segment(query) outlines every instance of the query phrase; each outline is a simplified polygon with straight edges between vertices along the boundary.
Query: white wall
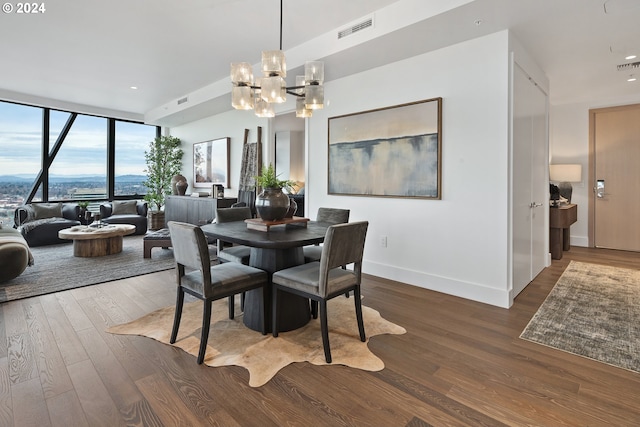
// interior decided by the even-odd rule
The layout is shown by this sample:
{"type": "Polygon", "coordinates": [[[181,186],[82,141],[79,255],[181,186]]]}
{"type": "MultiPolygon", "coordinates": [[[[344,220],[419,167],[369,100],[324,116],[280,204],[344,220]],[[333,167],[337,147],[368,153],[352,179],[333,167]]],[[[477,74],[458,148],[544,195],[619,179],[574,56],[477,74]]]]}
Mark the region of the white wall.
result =
{"type": "MultiPolygon", "coordinates": [[[[326,83],[325,109],[315,111],[306,128],[307,196],[307,216],[313,218],[320,206],[351,209],[351,220],[368,220],[370,224],[365,251],[365,273],[387,278],[503,307],[509,307],[509,204],[508,199],[509,163],[509,32],[504,31],[326,83]],[[427,99],[443,97],[442,200],[335,196],[327,194],[327,124],[330,117],[427,99]],[[387,237],[387,248],[379,244],[381,235],[387,237]]],[[[191,150],[188,144],[225,136],[231,136],[231,181],[233,188],[226,193],[235,196],[239,174],[243,129],[250,128],[255,141],[255,126],[263,125],[265,138],[269,135],[268,122],[243,111],[233,111],[171,129],[171,134],[181,138],[185,146],[185,176],[192,177],[191,150]]]]}
{"type": "Polygon", "coordinates": [[[589,194],[592,190],[593,184],[588,182],[589,132],[589,110],[593,109],[640,103],[640,95],[628,97],[581,103],[557,105],[552,105],[550,111],[550,163],[574,163],[581,164],[583,169],[582,183],[573,183],[572,202],[578,204],[578,221],[570,227],[572,245],[588,247],[588,202],[589,194]]]}
{"type": "Polygon", "coordinates": [[[375,69],[370,71],[327,83],[325,109],[317,111],[309,122],[307,151],[308,155],[307,216],[313,218],[319,206],[346,208],[351,209],[351,220],[368,220],[370,224],[365,251],[364,272],[508,308],[507,232],[508,228],[508,35],[505,31],[375,69]],[[443,97],[442,200],[427,200],[334,196],[327,195],[327,121],[329,117],[426,99],[443,97]],[[381,236],[387,236],[387,248],[379,244],[381,236]]]}
{"type": "Polygon", "coordinates": [[[211,191],[210,186],[194,188],[193,175],[193,144],[199,142],[226,137],[230,137],[230,188],[225,189],[225,197],[237,197],[242,157],[242,148],[244,137],[244,129],[250,129],[248,142],[256,142],[258,137],[257,127],[262,125],[263,158],[266,164],[268,158],[265,154],[270,144],[269,137],[269,120],[256,117],[252,112],[231,110],[232,111],[203,119],[170,129],[170,134],[181,139],[182,147],[184,151],[182,174],[187,177],[189,185],[187,193],[195,191],[211,191]]]}

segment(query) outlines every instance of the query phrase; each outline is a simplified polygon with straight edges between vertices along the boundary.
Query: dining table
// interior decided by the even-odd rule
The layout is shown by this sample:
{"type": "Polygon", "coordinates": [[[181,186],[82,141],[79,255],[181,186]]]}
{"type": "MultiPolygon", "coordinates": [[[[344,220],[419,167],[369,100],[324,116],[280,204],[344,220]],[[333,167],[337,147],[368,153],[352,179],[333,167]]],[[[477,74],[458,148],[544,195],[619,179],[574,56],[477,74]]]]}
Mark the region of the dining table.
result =
{"type": "MultiPolygon", "coordinates": [[[[271,276],[277,271],[305,263],[303,250],[304,246],[323,243],[329,223],[311,221],[295,224],[285,224],[269,227],[267,231],[252,229],[243,221],[220,223],[203,224],[201,228],[207,237],[235,244],[251,247],[249,265],[267,271],[269,278],[269,285],[264,289],[256,289],[246,293],[244,306],[243,323],[252,330],[262,331],[262,326],[264,301],[266,298],[266,331],[271,332],[271,276]]],[[[308,323],[311,317],[310,302],[307,298],[284,292],[279,292],[278,309],[280,331],[288,331],[300,328],[308,323]]]]}

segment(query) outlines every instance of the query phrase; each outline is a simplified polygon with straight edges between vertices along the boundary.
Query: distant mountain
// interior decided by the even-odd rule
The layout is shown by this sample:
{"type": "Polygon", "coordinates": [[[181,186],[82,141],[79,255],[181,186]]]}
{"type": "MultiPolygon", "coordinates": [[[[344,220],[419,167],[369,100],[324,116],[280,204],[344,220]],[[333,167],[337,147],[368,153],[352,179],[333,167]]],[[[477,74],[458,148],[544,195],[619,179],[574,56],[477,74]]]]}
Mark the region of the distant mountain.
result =
{"type": "Polygon", "coordinates": [[[17,183],[33,182],[34,178],[35,177],[27,178],[23,177],[14,175],[0,175],[0,182],[17,183]]]}
{"type": "MultiPolygon", "coordinates": [[[[105,175],[81,175],[73,176],[51,175],[48,180],[53,183],[89,182],[105,182],[105,175]]],[[[31,182],[35,179],[35,175],[18,174],[20,175],[0,175],[0,183],[27,183],[31,182]]],[[[143,181],[146,179],[146,175],[133,175],[121,175],[115,177],[115,181],[119,183],[133,182],[138,183],[143,181]]]]}
{"type": "Polygon", "coordinates": [[[115,177],[115,181],[120,183],[125,182],[141,182],[147,179],[147,175],[120,175],[122,176],[117,176],[115,177]]]}

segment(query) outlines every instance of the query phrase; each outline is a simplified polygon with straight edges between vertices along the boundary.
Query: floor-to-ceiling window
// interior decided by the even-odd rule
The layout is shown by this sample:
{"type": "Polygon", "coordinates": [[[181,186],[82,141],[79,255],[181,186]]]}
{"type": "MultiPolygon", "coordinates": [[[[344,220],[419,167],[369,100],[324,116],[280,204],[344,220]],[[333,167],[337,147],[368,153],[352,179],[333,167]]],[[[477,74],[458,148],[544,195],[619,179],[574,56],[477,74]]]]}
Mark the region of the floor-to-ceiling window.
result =
{"type": "Polygon", "coordinates": [[[149,142],[153,140],[157,136],[157,131],[156,127],[148,126],[144,126],[134,123],[119,121],[115,121],[115,171],[114,175],[115,179],[114,192],[115,196],[119,196],[141,194],[146,194],[146,188],[142,183],[146,178],[146,173],[145,152],[149,147],[149,142]]]}
{"type": "Polygon", "coordinates": [[[15,208],[27,202],[40,201],[133,199],[141,199],[146,193],[146,188],[142,183],[146,178],[144,153],[153,139],[159,135],[159,127],[104,117],[99,117],[0,101],[0,221],[12,227],[15,208]]]}
{"type": "MultiPolygon", "coordinates": [[[[98,117],[78,115],[70,128],[49,168],[48,191],[48,200],[52,201],[80,199],[108,199],[107,184],[107,119],[98,117]]],[[[51,112],[50,129],[62,129],[70,113],[51,112]],[[53,118],[61,115],[59,122],[53,118]]],[[[50,147],[58,140],[50,137],[50,147]]]]}

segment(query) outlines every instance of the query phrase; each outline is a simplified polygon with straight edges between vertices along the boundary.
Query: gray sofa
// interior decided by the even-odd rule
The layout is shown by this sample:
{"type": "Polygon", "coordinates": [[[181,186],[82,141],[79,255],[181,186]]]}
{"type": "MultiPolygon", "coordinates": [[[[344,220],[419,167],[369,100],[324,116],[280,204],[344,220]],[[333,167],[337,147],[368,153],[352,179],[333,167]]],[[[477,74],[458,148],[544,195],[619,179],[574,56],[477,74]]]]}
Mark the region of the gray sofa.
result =
{"type": "Polygon", "coordinates": [[[126,200],[128,201],[117,201],[102,203],[100,206],[100,214],[102,218],[102,222],[108,224],[130,224],[135,226],[136,230],[134,234],[139,235],[146,235],[148,222],[147,217],[148,206],[146,201],[126,200]]]}
{"type": "Polygon", "coordinates": [[[68,228],[81,224],[80,219],[80,208],[77,203],[30,203],[17,208],[14,214],[14,221],[25,240],[30,247],[40,246],[70,242],[70,240],[61,239],[57,236],[59,231],[68,228]]]}
{"type": "Polygon", "coordinates": [[[25,270],[27,266],[33,264],[33,258],[26,241],[19,231],[11,227],[4,226],[0,224],[0,264],[3,268],[0,268],[0,282],[7,281],[19,276],[25,270]]]}

